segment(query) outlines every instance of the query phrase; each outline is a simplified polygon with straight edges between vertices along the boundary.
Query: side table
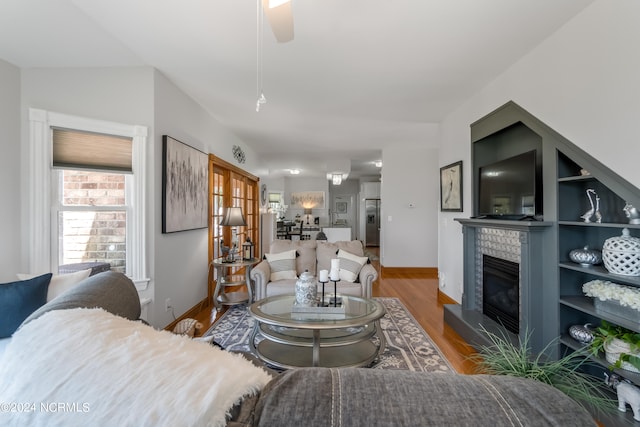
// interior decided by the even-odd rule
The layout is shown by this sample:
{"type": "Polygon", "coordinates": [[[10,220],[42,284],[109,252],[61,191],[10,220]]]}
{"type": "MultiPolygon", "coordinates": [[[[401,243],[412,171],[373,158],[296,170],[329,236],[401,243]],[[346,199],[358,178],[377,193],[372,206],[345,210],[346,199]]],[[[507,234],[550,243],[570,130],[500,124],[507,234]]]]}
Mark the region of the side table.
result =
{"type": "Polygon", "coordinates": [[[223,257],[212,260],[211,265],[217,270],[216,286],[213,295],[213,302],[216,309],[220,309],[220,305],[226,305],[249,304],[253,302],[253,286],[250,277],[251,268],[260,261],[258,258],[246,259],[237,259],[233,261],[226,261],[223,257]],[[244,280],[236,280],[239,276],[228,275],[228,268],[244,267],[245,271],[245,275],[244,280]],[[247,291],[226,292],[226,287],[233,286],[240,286],[246,284],[247,291]]]}

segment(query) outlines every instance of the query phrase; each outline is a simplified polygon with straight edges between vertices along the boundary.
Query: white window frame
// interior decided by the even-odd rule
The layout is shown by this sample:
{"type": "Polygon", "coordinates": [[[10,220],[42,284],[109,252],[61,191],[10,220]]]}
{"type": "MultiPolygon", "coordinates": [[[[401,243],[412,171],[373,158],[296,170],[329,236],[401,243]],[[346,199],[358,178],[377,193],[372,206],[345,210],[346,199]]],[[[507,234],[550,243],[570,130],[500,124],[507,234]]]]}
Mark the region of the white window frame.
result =
{"type": "Polygon", "coordinates": [[[149,281],[146,270],[145,226],[146,152],[148,130],[147,126],[129,125],[63,114],[37,109],[29,109],[29,211],[29,272],[50,272],[54,263],[52,259],[56,251],[52,246],[58,242],[52,240],[53,227],[53,215],[57,202],[53,197],[55,191],[52,187],[56,181],[52,172],[52,128],[56,127],[132,138],[132,162],[133,176],[126,178],[132,180],[131,194],[127,194],[127,203],[131,209],[127,224],[126,242],[127,248],[126,262],[128,275],[134,282],[139,291],[147,289],[149,281]]]}

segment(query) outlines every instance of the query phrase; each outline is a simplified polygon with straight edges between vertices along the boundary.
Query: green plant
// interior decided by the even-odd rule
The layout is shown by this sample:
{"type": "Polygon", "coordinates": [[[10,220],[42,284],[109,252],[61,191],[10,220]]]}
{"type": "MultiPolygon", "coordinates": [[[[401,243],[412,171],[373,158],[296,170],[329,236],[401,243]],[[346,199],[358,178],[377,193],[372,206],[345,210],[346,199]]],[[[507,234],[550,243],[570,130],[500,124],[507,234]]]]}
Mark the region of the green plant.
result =
{"type": "Polygon", "coordinates": [[[538,355],[533,355],[530,346],[530,339],[531,335],[528,331],[519,341],[519,345],[514,345],[508,338],[483,330],[492,344],[479,347],[479,353],[470,357],[476,364],[478,373],[497,375],[507,375],[532,379],[554,387],[573,399],[579,404],[587,409],[600,413],[613,411],[616,406],[615,401],[609,398],[603,388],[603,379],[587,374],[582,370],[588,362],[589,352],[584,350],[572,352],[557,360],[553,360],[548,357],[553,346],[558,345],[558,340],[552,340],[538,355]]]}
{"type": "Polygon", "coordinates": [[[590,345],[592,355],[598,355],[600,352],[605,351],[607,345],[611,344],[614,339],[618,339],[630,345],[631,353],[621,353],[616,362],[609,369],[622,368],[622,362],[627,362],[636,368],[640,370],[640,358],[632,353],[637,353],[640,349],[640,334],[620,326],[609,323],[603,320],[598,328],[594,332],[594,338],[590,345]]]}

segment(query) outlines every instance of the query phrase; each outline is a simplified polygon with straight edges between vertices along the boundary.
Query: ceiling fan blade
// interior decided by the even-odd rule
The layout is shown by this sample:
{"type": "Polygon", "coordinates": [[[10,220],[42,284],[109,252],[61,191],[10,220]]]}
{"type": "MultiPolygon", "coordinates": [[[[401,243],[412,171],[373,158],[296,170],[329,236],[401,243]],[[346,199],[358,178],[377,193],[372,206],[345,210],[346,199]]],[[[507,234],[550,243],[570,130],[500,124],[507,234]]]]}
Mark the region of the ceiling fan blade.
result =
{"type": "Polygon", "coordinates": [[[294,37],[293,18],[291,4],[291,0],[275,7],[269,8],[269,0],[262,0],[263,9],[271,27],[273,33],[279,43],[285,43],[291,41],[294,37]]]}

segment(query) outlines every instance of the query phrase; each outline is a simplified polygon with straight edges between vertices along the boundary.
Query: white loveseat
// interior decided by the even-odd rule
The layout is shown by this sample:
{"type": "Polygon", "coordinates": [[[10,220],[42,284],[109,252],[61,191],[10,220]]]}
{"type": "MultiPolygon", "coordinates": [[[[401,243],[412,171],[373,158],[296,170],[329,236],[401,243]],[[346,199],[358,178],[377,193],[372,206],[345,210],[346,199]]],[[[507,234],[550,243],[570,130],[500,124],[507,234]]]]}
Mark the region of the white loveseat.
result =
{"type": "MultiPolygon", "coordinates": [[[[338,257],[338,251],[342,250],[352,255],[364,257],[364,247],[360,240],[331,242],[309,240],[305,241],[275,240],[270,247],[269,254],[277,254],[293,250],[296,250],[295,268],[296,276],[300,276],[303,272],[308,271],[317,277],[320,270],[330,270],[331,260],[338,257]]],[[[256,300],[275,295],[295,293],[295,287],[296,279],[291,278],[271,281],[271,269],[268,261],[264,260],[251,270],[250,276],[255,286],[254,296],[256,300]]],[[[360,296],[367,298],[371,297],[372,284],[378,277],[376,269],[369,263],[365,263],[360,270],[355,283],[344,280],[337,281],[337,293],[360,296]]],[[[325,289],[333,290],[333,283],[329,282],[325,289]]]]}

